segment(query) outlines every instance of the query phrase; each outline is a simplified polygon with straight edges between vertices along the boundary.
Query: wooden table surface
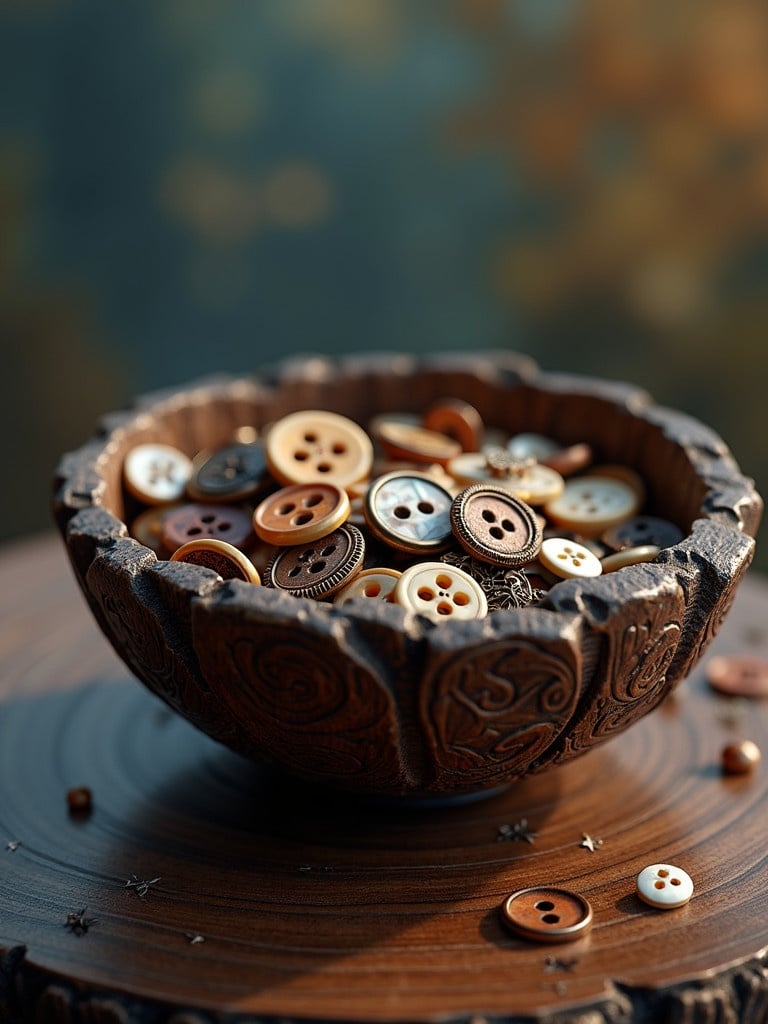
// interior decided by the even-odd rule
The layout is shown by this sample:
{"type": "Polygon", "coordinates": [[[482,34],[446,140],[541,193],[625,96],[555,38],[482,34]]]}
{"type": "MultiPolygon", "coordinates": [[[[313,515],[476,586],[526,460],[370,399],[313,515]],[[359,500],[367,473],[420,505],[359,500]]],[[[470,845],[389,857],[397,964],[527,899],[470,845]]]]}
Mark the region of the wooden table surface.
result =
{"type": "MultiPolygon", "coordinates": [[[[70,573],[59,539],[46,535],[0,550],[0,1020],[94,1024],[333,1019],[346,1021],[503,1020],[722,1022],[768,1021],[768,763],[747,778],[721,775],[721,747],[737,738],[753,738],[768,756],[768,701],[727,701],[710,691],[701,666],[664,706],[620,736],[582,758],[484,800],[449,806],[373,804],[274,777],[225,750],[173,715],[126,672],[98,631],[70,573]],[[591,934],[565,946],[542,945],[515,938],[500,924],[499,909],[507,893],[538,884],[556,884],[583,894],[594,906],[591,934]],[[658,860],[679,865],[693,877],[695,894],[688,906],[669,913],[639,902],[633,889],[638,870],[658,860]],[[94,811],[81,819],[67,813],[66,791],[77,784],[92,788],[94,811]],[[533,840],[499,840],[499,827],[525,822],[533,840]],[[66,927],[67,915],[86,909],[87,931],[66,927]],[[603,842],[592,852],[580,845],[584,832],[603,842]]],[[[768,583],[751,576],[711,651],[768,654],[768,583]]]]}

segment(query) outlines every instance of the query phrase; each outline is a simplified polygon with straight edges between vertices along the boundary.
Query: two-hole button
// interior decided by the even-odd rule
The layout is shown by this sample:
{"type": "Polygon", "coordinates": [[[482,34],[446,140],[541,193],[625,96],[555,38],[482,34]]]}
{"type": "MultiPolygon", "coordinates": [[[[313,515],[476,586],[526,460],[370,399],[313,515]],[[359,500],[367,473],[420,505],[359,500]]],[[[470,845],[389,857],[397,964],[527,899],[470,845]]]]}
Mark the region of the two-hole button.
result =
{"type": "Polygon", "coordinates": [[[593,916],[592,908],[584,897],[569,890],[548,886],[540,886],[517,891],[508,897],[502,906],[502,918],[507,927],[520,937],[530,940],[548,943],[560,943],[575,940],[586,934],[591,927],[593,916]]]}

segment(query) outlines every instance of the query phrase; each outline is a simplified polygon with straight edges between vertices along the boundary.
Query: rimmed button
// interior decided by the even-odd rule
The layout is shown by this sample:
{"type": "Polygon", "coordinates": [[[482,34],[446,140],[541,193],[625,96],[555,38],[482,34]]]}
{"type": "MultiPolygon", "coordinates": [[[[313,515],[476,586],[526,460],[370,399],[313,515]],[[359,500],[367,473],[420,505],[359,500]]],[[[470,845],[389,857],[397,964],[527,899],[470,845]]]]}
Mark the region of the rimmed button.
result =
{"type": "Polygon", "coordinates": [[[183,496],[188,481],[192,471],[192,461],[180,450],[170,445],[155,443],[148,443],[135,446],[126,455],[123,466],[123,476],[126,487],[130,493],[144,503],[154,505],[175,501],[183,496]]]}
{"type": "Polygon", "coordinates": [[[421,562],[405,570],[395,586],[394,595],[397,603],[408,610],[424,616],[435,622],[453,619],[470,620],[484,617],[488,610],[487,600],[480,584],[461,569],[441,562],[421,562]]]}
{"type": "Polygon", "coordinates": [[[594,913],[588,901],[580,895],[569,890],[550,886],[538,886],[517,891],[507,898],[502,907],[502,921],[516,934],[528,940],[547,943],[562,943],[575,940],[585,935],[591,927],[594,913]]]}
{"type": "Polygon", "coordinates": [[[191,476],[187,485],[187,493],[196,500],[240,500],[255,495],[270,485],[271,481],[263,445],[259,443],[239,443],[229,445],[212,452],[204,452],[195,457],[191,476]]]}
{"type": "Polygon", "coordinates": [[[646,903],[659,909],[675,909],[684,905],[691,899],[694,889],[693,881],[685,871],[673,865],[660,863],[647,866],[637,875],[636,884],[637,895],[646,903]]]}
{"type": "Polygon", "coordinates": [[[253,533],[251,515],[242,509],[231,506],[199,503],[182,505],[169,514],[163,521],[163,546],[170,553],[191,540],[210,538],[222,540],[238,548],[248,547],[253,540],[253,533]]]}
{"type": "Polygon", "coordinates": [[[388,603],[395,603],[394,590],[397,582],[402,575],[400,571],[385,567],[373,567],[361,571],[334,596],[334,604],[343,605],[355,600],[382,601],[388,603]]]}
{"type": "Polygon", "coordinates": [[[259,585],[261,581],[258,571],[244,554],[232,545],[212,538],[204,538],[191,541],[178,548],[171,556],[171,561],[193,564],[211,569],[224,579],[239,579],[249,583],[259,585]]]}
{"type": "Polygon", "coordinates": [[[641,503],[636,491],[628,482],[614,477],[591,475],[567,480],[560,496],[547,503],[544,510],[548,519],[560,526],[591,537],[598,536],[610,527],[636,514],[641,503]]]}
{"type": "Polygon", "coordinates": [[[453,532],[460,544],[469,554],[486,562],[516,567],[535,559],[541,545],[542,533],[536,514],[528,505],[501,486],[486,484],[477,484],[463,490],[453,501],[450,515],[453,532]]]}
{"type": "Polygon", "coordinates": [[[268,466],[274,477],[284,485],[311,482],[325,479],[342,487],[362,479],[369,474],[373,459],[373,447],[370,438],[354,421],[335,413],[321,410],[307,410],[286,415],[271,426],[266,436],[265,449],[268,466]]]}
{"type": "Polygon", "coordinates": [[[660,548],[670,547],[680,542],[684,536],[682,530],[675,524],[665,519],[652,516],[642,515],[633,517],[609,529],[603,534],[602,539],[608,546],[616,550],[648,545],[654,545],[660,548]]]}
{"type": "Polygon", "coordinates": [[[453,439],[458,442],[464,452],[478,452],[483,441],[484,427],[482,417],[476,408],[464,400],[453,398],[444,398],[430,405],[423,416],[422,425],[426,428],[453,439]]]}
{"type": "Polygon", "coordinates": [[[316,599],[331,596],[349,581],[362,568],[365,551],[363,535],[356,527],[347,523],[326,537],[310,544],[280,549],[269,562],[265,570],[265,585],[289,592],[294,596],[316,599]]]}
{"type": "Polygon", "coordinates": [[[563,538],[548,538],[542,542],[539,554],[539,560],[545,569],[564,579],[579,578],[590,578],[600,576],[603,570],[600,560],[584,546],[574,541],[563,538]]]}
{"type": "Polygon", "coordinates": [[[761,657],[748,655],[724,655],[711,658],[706,665],[706,676],[711,687],[727,695],[754,698],[768,698],[768,660],[761,657]]]}
{"type": "Polygon", "coordinates": [[[438,483],[424,474],[395,472],[383,476],[374,481],[365,496],[364,511],[366,522],[374,535],[389,545],[403,551],[418,553],[438,552],[444,550],[452,539],[450,512],[453,496],[438,483]]]}
{"type": "Polygon", "coordinates": [[[350,501],[346,491],[334,484],[319,482],[315,483],[294,485],[283,488],[261,502],[253,512],[253,527],[259,538],[268,543],[280,546],[303,544],[317,540],[331,533],[345,522],[350,513],[350,501]]]}

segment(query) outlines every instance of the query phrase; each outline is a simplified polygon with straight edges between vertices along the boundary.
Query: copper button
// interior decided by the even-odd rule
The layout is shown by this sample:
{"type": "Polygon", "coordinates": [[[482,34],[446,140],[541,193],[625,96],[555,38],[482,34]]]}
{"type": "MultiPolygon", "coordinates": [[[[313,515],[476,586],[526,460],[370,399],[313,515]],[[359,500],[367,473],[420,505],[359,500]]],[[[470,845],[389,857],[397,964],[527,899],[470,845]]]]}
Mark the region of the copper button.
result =
{"type": "Polygon", "coordinates": [[[346,492],[334,484],[322,482],[289,486],[281,489],[259,504],[253,513],[253,527],[260,539],[268,543],[280,546],[303,544],[314,541],[329,534],[343,524],[350,512],[350,502],[346,492]]]}
{"type": "Polygon", "coordinates": [[[265,568],[265,582],[267,586],[287,591],[296,597],[321,598],[332,595],[348,582],[362,568],[365,551],[364,539],[360,531],[350,524],[345,524],[331,534],[313,543],[280,549],[265,568]]]}
{"type": "Polygon", "coordinates": [[[587,933],[592,924],[593,914],[590,904],[584,897],[568,890],[547,886],[540,886],[517,891],[507,898],[502,907],[502,919],[507,926],[518,935],[529,940],[548,943],[561,943],[578,939],[587,933]]]}
{"type": "Polygon", "coordinates": [[[728,695],[756,698],[768,697],[768,660],[757,656],[742,655],[738,656],[720,656],[710,659],[706,666],[706,673],[708,681],[713,688],[728,695]]]}
{"type": "Polygon", "coordinates": [[[163,522],[163,545],[170,552],[190,541],[205,538],[212,538],[222,540],[238,548],[247,547],[253,540],[251,517],[246,511],[235,507],[223,505],[191,504],[181,506],[168,515],[163,522]]]}
{"type": "Polygon", "coordinates": [[[504,487],[488,484],[475,484],[460,492],[454,500],[451,509],[451,524],[454,535],[469,554],[486,562],[520,567],[535,558],[541,546],[542,534],[535,512],[523,501],[513,495],[504,487]]]}
{"type": "Polygon", "coordinates": [[[479,450],[483,440],[484,427],[481,415],[472,405],[462,400],[453,398],[446,398],[433,403],[424,414],[422,424],[426,428],[453,439],[459,443],[464,452],[475,452],[479,450]]]}
{"type": "Polygon", "coordinates": [[[231,544],[212,538],[205,538],[191,541],[179,547],[171,556],[172,561],[195,564],[212,570],[225,580],[236,579],[257,585],[261,583],[258,572],[248,558],[231,544]]]}

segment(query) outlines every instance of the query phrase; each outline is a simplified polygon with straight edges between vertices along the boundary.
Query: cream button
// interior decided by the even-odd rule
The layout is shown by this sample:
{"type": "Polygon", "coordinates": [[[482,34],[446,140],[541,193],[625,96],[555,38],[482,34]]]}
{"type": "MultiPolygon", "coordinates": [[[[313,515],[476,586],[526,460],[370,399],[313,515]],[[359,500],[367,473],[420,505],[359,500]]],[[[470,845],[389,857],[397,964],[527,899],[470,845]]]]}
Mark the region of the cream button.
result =
{"type": "Polygon", "coordinates": [[[560,495],[547,503],[544,510],[547,518],[557,525],[590,537],[598,536],[610,527],[632,516],[638,511],[640,500],[635,490],[629,483],[616,478],[593,475],[569,479],[560,495]]]}
{"type": "Polygon", "coordinates": [[[636,547],[626,548],[601,558],[603,573],[608,573],[632,565],[653,561],[658,555],[661,549],[654,545],[641,545],[636,547]]]}
{"type": "Polygon", "coordinates": [[[653,864],[643,869],[639,874],[636,881],[637,892],[641,899],[650,905],[662,909],[674,909],[687,903],[693,895],[693,881],[687,873],[674,865],[666,864],[653,864]]]}
{"type": "Polygon", "coordinates": [[[564,491],[565,481],[559,472],[542,464],[536,464],[525,469],[519,474],[511,474],[507,480],[497,482],[501,483],[518,496],[532,505],[543,505],[557,498],[564,491]]]}
{"type": "Polygon", "coordinates": [[[349,583],[335,595],[333,604],[343,605],[357,599],[383,601],[389,603],[395,603],[394,594],[394,588],[402,573],[396,570],[385,567],[380,567],[363,570],[349,583]]]}
{"type": "Polygon", "coordinates": [[[362,479],[369,474],[373,459],[373,446],[367,434],[354,421],[335,413],[319,410],[308,410],[287,415],[270,426],[265,443],[265,455],[270,472],[280,482],[286,485],[326,480],[342,487],[362,479]]]}
{"type": "Polygon", "coordinates": [[[550,538],[543,541],[539,554],[539,560],[544,567],[561,578],[592,578],[602,574],[602,566],[600,560],[584,546],[574,541],[564,538],[550,538]]]}
{"type": "Polygon", "coordinates": [[[484,617],[488,610],[487,600],[481,585],[464,571],[441,562],[422,562],[407,569],[396,583],[394,594],[396,602],[408,610],[425,616],[435,622],[450,620],[470,620],[484,617]]]}
{"type": "Polygon", "coordinates": [[[136,446],[129,451],[124,460],[123,473],[126,487],[134,497],[147,504],[155,505],[175,501],[182,497],[192,471],[192,462],[184,453],[172,446],[163,444],[148,443],[136,446]]]}

